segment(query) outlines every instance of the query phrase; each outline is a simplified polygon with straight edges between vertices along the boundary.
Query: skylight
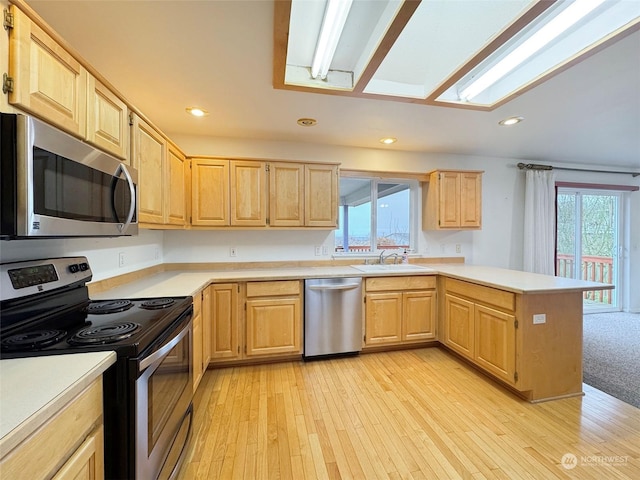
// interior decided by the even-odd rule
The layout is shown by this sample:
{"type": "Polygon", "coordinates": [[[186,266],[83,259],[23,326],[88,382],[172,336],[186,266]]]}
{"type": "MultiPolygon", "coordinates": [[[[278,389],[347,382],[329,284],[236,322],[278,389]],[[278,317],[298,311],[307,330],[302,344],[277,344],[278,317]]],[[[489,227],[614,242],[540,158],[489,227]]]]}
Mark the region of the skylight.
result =
{"type": "Polygon", "coordinates": [[[274,82],[276,88],[305,89],[336,94],[401,100],[432,105],[462,105],[468,108],[491,109],[547,79],[588,55],[596,52],[628,34],[640,29],[640,2],[632,0],[560,0],[553,2],[538,0],[486,0],[475,2],[424,0],[417,2],[404,2],[400,0],[353,1],[325,78],[311,76],[311,66],[328,0],[276,2],[274,82]],[[562,14],[573,19],[582,18],[563,32],[546,41],[546,46],[534,48],[530,55],[474,92],[475,82],[539,31],[552,28],[544,26],[562,14]],[[582,14],[576,13],[583,5],[591,6],[582,14]]]}

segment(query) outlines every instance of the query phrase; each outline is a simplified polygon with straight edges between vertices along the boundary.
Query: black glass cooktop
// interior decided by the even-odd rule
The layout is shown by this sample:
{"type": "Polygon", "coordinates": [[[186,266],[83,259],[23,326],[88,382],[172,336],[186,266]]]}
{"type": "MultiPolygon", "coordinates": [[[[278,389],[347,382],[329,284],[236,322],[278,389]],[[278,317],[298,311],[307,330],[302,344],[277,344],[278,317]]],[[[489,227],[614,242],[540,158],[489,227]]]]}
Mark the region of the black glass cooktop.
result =
{"type": "MultiPolygon", "coordinates": [[[[18,324],[8,331],[2,330],[0,341],[0,350],[2,358],[13,358],[51,354],[114,350],[121,356],[134,357],[141,353],[171,325],[190,309],[192,302],[191,297],[173,297],[168,298],[113,300],[92,301],[58,313],[38,321],[31,321],[24,325],[18,324]]],[[[33,312],[38,307],[33,306],[33,312]]]]}

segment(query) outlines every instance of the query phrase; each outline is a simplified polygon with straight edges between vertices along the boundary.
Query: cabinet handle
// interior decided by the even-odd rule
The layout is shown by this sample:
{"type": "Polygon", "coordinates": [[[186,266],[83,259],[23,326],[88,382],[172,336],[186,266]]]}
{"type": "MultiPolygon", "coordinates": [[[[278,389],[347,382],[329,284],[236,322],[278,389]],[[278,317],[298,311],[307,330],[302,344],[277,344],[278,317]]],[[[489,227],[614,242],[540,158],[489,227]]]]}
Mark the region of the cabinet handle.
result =
{"type": "Polygon", "coordinates": [[[353,284],[330,285],[307,286],[306,288],[310,290],[320,290],[318,291],[327,290],[348,290],[360,287],[360,283],[351,283],[353,284]]]}

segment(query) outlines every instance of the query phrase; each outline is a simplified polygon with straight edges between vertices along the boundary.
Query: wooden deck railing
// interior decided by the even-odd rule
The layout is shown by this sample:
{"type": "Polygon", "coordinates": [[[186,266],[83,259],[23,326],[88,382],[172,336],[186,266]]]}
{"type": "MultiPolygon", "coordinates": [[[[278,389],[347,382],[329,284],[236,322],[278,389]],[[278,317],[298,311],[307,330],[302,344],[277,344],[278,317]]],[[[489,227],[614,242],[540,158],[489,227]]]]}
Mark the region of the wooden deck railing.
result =
{"type": "MultiPolygon", "coordinates": [[[[580,278],[584,280],[605,283],[613,283],[613,257],[589,256],[583,256],[580,268],[580,278]]],[[[556,275],[561,277],[572,278],[574,269],[575,259],[574,255],[562,254],[557,254],[556,259],[556,275]]],[[[584,292],[584,298],[595,302],[612,304],[612,290],[600,290],[598,291],[588,291],[584,292]]]]}
{"type": "MultiPolygon", "coordinates": [[[[407,250],[410,248],[409,245],[378,245],[377,250],[407,250]]],[[[372,247],[365,245],[349,245],[349,252],[370,252],[372,247]]]]}

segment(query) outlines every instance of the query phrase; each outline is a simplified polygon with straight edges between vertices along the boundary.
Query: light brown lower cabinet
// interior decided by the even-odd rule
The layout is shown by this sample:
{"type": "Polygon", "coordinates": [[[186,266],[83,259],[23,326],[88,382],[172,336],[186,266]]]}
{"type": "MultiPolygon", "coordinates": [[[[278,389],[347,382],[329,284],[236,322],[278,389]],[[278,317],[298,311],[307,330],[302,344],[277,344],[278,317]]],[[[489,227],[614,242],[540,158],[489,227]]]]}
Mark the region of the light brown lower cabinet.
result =
{"type": "Polygon", "coordinates": [[[484,298],[491,302],[493,297],[487,294],[474,301],[463,298],[448,291],[445,295],[445,316],[444,343],[452,349],[471,360],[501,380],[514,385],[516,381],[515,356],[515,295],[503,292],[508,297],[512,297],[508,301],[511,305],[502,310],[498,307],[480,303],[484,298]]]}
{"type": "Polygon", "coordinates": [[[203,321],[201,307],[201,294],[199,293],[193,298],[194,311],[192,323],[193,327],[192,348],[193,384],[193,391],[195,392],[202,378],[206,367],[203,364],[203,343],[205,340],[203,334],[203,321]]]}
{"type": "Polygon", "coordinates": [[[436,313],[436,277],[424,276],[409,276],[407,277],[374,277],[365,279],[365,332],[364,347],[422,342],[436,339],[435,325],[436,313]]]}
{"type": "Polygon", "coordinates": [[[250,357],[257,356],[301,353],[302,326],[301,301],[301,282],[297,280],[290,281],[256,282],[246,283],[246,343],[245,354],[250,357]]]}
{"type": "Polygon", "coordinates": [[[239,284],[235,283],[226,283],[224,284],[212,284],[209,288],[211,291],[211,333],[210,340],[211,362],[214,363],[222,361],[237,360],[241,357],[239,338],[239,326],[238,321],[239,305],[238,301],[239,289],[239,284]]]}
{"type": "Polygon", "coordinates": [[[453,351],[461,355],[486,372],[517,390],[529,401],[539,401],[578,395],[582,395],[582,292],[555,291],[524,293],[516,293],[450,278],[443,278],[441,285],[444,296],[440,341],[453,351]],[[544,320],[534,323],[534,316],[543,316],[544,320]]]}
{"type": "Polygon", "coordinates": [[[27,480],[49,478],[60,480],[75,479],[100,480],[104,479],[104,461],[102,387],[102,377],[100,377],[82,392],[79,396],[64,407],[43,425],[0,460],[0,471],[4,479],[27,480]]]}
{"type": "Polygon", "coordinates": [[[270,281],[215,284],[211,284],[211,326],[210,343],[212,364],[219,364],[267,359],[302,354],[302,289],[300,280],[287,280],[285,281],[270,281]]]}

